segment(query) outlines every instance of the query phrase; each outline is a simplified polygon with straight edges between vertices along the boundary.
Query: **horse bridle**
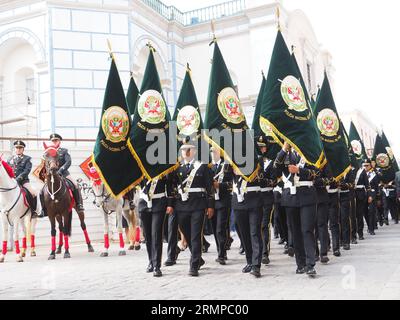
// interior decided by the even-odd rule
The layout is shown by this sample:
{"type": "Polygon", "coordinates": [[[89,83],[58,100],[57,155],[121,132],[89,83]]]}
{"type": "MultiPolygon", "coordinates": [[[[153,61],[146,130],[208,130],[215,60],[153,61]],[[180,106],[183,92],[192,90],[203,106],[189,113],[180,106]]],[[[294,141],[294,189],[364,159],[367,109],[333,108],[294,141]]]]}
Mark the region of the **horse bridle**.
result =
{"type": "Polygon", "coordinates": [[[48,166],[49,161],[46,161],[45,166],[46,164],[46,171],[50,172],[51,178],[50,183],[51,181],[51,193],[50,191],[47,182],[45,188],[50,197],[52,201],[55,201],[55,198],[56,194],[60,192],[63,187],[64,187],[64,191],[63,193],[64,195],[67,189],[66,186],[63,182],[63,179],[60,175],[60,183],[59,187],[55,192],[54,189],[54,183],[55,183],[54,179],[54,175],[53,171],[49,168],[49,164],[48,166]]]}
{"type": "Polygon", "coordinates": [[[94,189],[92,187],[92,192],[95,198],[95,199],[92,204],[96,204],[96,199],[98,198],[102,198],[102,202],[101,205],[104,213],[108,214],[109,215],[116,211],[111,210],[107,210],[106,211],[105,206],[109,201],[111,197],[111,194],[107,193],[106,194],[106,190],[104,184],[102,184],[102,191],[101,195],[98,195],[96,194],[94,189]]]}

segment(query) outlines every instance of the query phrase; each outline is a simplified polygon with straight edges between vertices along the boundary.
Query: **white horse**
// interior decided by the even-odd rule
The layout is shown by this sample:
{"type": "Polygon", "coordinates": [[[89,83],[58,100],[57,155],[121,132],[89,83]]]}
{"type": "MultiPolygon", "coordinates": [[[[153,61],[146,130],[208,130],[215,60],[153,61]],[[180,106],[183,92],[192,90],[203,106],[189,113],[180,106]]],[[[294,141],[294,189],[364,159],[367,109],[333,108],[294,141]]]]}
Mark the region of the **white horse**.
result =
{"type": "Polygon", "coordinates": [[[31,237],[31,256],[36,256],[35,249],[35,229],[37,218],[32,218],[32,214],[31,210],[24,200],[23,191],[13,176],[12,170],[7,163],[0,159],[0,210],[3,232],[3,240],[2,253],[0,256],[0,263],[4,263],[7,252],[7,244],[9,237],[9,227],[13,225],[13,235],[16,257],[16,262],[23,262],[23,258],[26,254],[27,244],[26,238],[28,229],[31,237]],[[19,230],[20,222],[22,222],[22,228],[24,235],[22,247],[22,253],[19,244],[19,230]]]}
{"type": "MultiPolygon", "coordinates": [[[[133,250],[135,247],[131,237],[136,231],[136,220],[137,215],[135,210],[130,210],[129,205],[129,201],[123,198],[119,199],[114,198],[106,189],[103,183],[92,183],[92,191],[95,198],[93,202],[98,208],[101,208],[104,219],[104,250],[100,256],[103,257],[107,257],[110,244],[109,239],[110,228],[109,223],[109,217],[112,213],[116,213],[117,227],[119,238],[120,247],[119,256],[123,256],[126,255],[122,223],[122,217],[124,217],[129,224],[130,244],[129,250],[133,250]]],[[[136,195],[134,199],[138,199],[136,195]]]]}

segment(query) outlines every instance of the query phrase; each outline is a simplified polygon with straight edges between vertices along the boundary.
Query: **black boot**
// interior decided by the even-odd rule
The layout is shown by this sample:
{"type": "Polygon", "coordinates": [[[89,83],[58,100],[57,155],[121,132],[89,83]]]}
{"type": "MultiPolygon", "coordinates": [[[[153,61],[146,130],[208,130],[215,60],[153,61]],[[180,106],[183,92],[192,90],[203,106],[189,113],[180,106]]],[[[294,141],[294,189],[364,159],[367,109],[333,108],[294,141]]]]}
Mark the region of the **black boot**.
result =
{"type": "Polygon", "coordinates": [[[38,215],[39,218],[43,218],[47,216],[46,207],[45,209],[44,202],[44,194],[42,189],[39,195],[40,202],[41,204],[41,208],[42,208],[40,213],[38,215]]]}
{"type": "Polygon", "coordinates": [[[84,210],[82,197],[80,191],[81,190],[77,187],[76,186],[73,190],[73,196],[76,203],[76,209],[78,213],[83,212],[84,210]]]}

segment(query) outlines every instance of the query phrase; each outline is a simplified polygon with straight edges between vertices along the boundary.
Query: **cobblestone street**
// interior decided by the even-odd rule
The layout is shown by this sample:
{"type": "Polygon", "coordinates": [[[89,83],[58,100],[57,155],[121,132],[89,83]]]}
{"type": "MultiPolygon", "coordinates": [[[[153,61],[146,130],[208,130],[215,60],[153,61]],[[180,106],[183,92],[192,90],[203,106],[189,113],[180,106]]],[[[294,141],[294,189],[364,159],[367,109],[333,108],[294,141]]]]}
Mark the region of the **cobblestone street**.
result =
{"type": "Polygon", "coordinates": [[[86,252],[86,247],[81,245],[72,245],[71,252],[72,258],[66,261],[59,255],[55,261],[47,261],[48,248],[39,248],[37,258],[26,257],[24,263],[16,263],[14,253],[8,254],[6,262],[0,266],[0,299],[172,299],[331,299],[400,299],[400,224],[378,229],[376,237],[368,236],[365,241],[353,246],[351,251],[347,252],[342,251],[342,258],[331,257],[330,263],[325,266],[317,264],[318,278],[311,279],[304,275],[296,275],[294,260],[282,254],[283,247],[277,244],[277,240],[273,240],[270,266],[261,268],[263,276],[260,280],[241,273],[245,257],[238,255],[238,240],[236,239],[228,256],[229,260],[227,266],[220,266],[214,261],[216,257],[214,243],[205,257],[206,265],[202,268],[199,279],[187,276],[189,255],[187,251],[181,254],[176,266],[162,269],[164,276],[156,279],[150,274],[146,274],[147,258],[145,247],[138,251],[129,251],[127,256],[118,257],[118,245],[114,243],[111,247],[109,258],[99,258],[102,243],[95,244],[95,253],[90,254],[86,252]]]}

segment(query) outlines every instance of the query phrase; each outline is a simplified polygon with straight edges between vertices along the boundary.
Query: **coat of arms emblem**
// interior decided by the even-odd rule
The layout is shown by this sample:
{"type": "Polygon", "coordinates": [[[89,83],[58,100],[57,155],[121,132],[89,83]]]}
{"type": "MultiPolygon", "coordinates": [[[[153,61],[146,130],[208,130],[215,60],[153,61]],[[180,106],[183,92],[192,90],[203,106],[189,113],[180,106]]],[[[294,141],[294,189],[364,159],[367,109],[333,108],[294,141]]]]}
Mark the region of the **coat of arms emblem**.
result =
{"type": "Polygon", "coordinates": [[[102,117],[102,129],[105,136],[107,140],[113,143],[118,143],[126,140],[126,138],[129,132],[129,118],[126,111],[122,108],[118,106],[112,106],[105,111],[102,117]]]}
{"type": "Polygon", "coordinates": [[[161,94],[155,90],[146,90],[140,97],[138,104],[138,111],[141,118],[141,121],[146,122],[150,124],[158,124],[165,121],[166,113],[166,106],[161,94]]]}
{"type": "Polygon", "coordinates": [[[324,109],[318,114],[317,121],[318,128],[323,135],[327,137],[332,137],[336,136],[339,130],[339,121],[337,116],[333,110],[327,108],[325,109],[324,109]]]}
{"type": "Polygon", "coordinates": [[[189,106],[184,106],[179,112],[177,118],[177,126],[179,130],[180,134],[188,136],[192,135],[192,134],[197,132],[200,125],[200,116],[197,110],[193,106],[187,105],[189,106]]]}
{"type": "Polygon", "coordinates": [[[220,92],[218,98],[218,107],[221,114],[227,121],[233,124],[239,124],[243,122],[245,118],[239,99],[236,93],[233,88],[227,87],[220,92]]]}
{"type": "Polygon", "coordinates": [[[352,140],[354,141],[351,141],[351,145],[354,153],[356,154],[354,155],[360,156],[362,153],[362,146],[360,142],[361,141],[356,140],[352,140]]]}
{"type": "Polygon", "coordinates": [[[379,167],[382,168],[387,168],[389,166],[390,162],[389,156],[383,152],[376,157],[376,161],[379,167]]]}
{"type": "Polygon", "coordinates": [[[308,109],[306,101],[304,92],[302,87],[300,81],[293,76],[289,75],[281,83],[281,94],[284,101],[290,109],[288,110],[293,110],[297,112],[302,112],[308,109]]]}

